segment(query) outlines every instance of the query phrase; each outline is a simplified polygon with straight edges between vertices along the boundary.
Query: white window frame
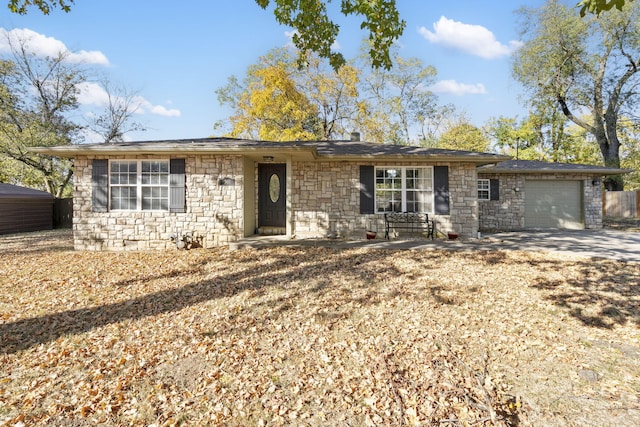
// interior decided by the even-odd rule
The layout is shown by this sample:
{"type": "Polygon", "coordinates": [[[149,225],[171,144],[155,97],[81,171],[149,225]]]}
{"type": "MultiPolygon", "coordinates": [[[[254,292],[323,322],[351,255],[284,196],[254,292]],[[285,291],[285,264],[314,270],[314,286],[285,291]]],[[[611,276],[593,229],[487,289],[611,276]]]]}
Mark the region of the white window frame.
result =
{"type": "Polygon", "coordinates": [[[433,166],[376,166],[374,170],[374,191],[375,197],[374,204],[376,213],[395,212],[407,212],[407,193],[414,191],[413,189],[407,189],[407,170],[419,169],[428,171],[431,182],[431,188],[418,190],[421,192],[427,193],[430,200],[429,199],[430,210],[421,213],[426,213],[433,214],[434,212],[435,201],[434,182],[434,170],[433,166]],[[381,191],[378,187],[378,170],[399,170],[401,175],[401,187],[398,189],[400,193],[400,198],[401,210],[399,211],[380,209],[378,203],[378,191],[381,191]]]}
{"type": "Polygon", "coordinates": [[[490,200],[491,194],[491,190],[490,179],[477,179],[477,194],[478,200],[490,200]],[[482,197],[485,193],[483,192],[486,192],[486,197],[482,197]],[[483,187],[482,189],[481,187],[481,183],[483,187]],[[481,193],[482,191],[482,195],[481,197],[481,193]]]}
{"type": "Polygon", "coordinates": [[[156,212],[168,212],[170,209],[170,160],[163,158],[157,158],[155,159],[110,159],[108,167],[108,181],[109,185],[108,198],[109,210],[117,212],[131,212],[135,211],[156,212]],[[112,189],[120,187],[135,187],[136,195],[136,209],[113,209],[112,204],[112,189]],[[143,176],[142,163],[151,162],[165,163],[167,172],[166,175],[166,184],[143,184],[142,174],[143,176]],[[121,184],[112,184],[111,180],[112,174],[112,163],[136,163],[136,182],[125,185],[121,184]],[[166,189],[166,209],[143,209],[143,199],[142,195],[145,188],[157,188],[166,189]]]}

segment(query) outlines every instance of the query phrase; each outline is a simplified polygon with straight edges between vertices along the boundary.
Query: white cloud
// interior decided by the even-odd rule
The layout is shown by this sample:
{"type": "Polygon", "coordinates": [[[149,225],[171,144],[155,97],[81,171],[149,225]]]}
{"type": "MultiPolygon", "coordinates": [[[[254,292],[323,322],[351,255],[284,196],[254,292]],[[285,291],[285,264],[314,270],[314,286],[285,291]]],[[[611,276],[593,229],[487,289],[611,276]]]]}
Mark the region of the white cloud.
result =
{"type": "Polygon", "coordinates": [[[21,42],[26,43],[26,46],[29,51],[39,57],[55,57],[60,53],[67,54],[67,62],[76,63],[102,65],[110,65],[107,58],[101,51],[88,51],[82,50],[75,52],[69,50],[64,43],[52,37],[48,37],[29,29],[19,29],[7,30],[0,27],[0,52],[11,52],[10,43],[16,46],[21,42]]]}
{"type": "Polygon", "coordinates": [[[434,32],[431,31],[424,27],[420,27],[418,31],[424,38],[433,43],[440,44],[450,47],[487,59],[491,59],[509,55],[523,44],[518,41],[510,41],[508,46],[497,41],[493,33],[483,26],[466,24],[448,19],[442,15],[439,21],[433,24],[434,32]]]}
{"type": "MultiPolygon", "coordinates": [[[[102,107],[107,106],[109,102],[109,95],[101,85],[93,82],[84,82],[78,85],[79,93],[77,99],[81,105],[102,107]]],[[[181,111],[177,109],[169,109],[160,105],[154,105],[144,98],[140,96],[133,97],[130,107],[138,114],[150,114],[168,117],[181,117],[181,111]]],[[[117,103],[118,100],[113,101],[117,103]]]]}
{"type": "Polygon", "coordinates": [[[441,80],[436,83],[428,89],[435,93],[447,94],[451,94],[459,96],[470,94],[485,94],[487,93],[486,89],[484,85],[480,83],[474,84],[466,84],[457,82],[454,80],[441,80]]]}
{"type": "Polygon", "coordinates": [[[143,114],[148,113],[161,116],[168,117],[181,117],[181,111],[177,109],[169,109],[163,106],[159,105],[155,105],[150,102],[142,97],[138,96],[133,99],[138,106],[137,113],[143,114]]]}
{"type": "Polygon", "coordinates": [[[100,85],[96,83],[88,82],[83,82],[78,84],[78,88],[79,92],[77,96],[78,102],[82,105],[88,105],[103,106],[108,105],[108,95],[104,88],[100,85]]]}
{"type": "Polygon", "coordinates": [[[153,105],[147,102],[145,105],[149,110],[153,114],[168,117],[181,117],[181,112],[177,109],[168,109],[163,106],[157,105],[153,105]]]}

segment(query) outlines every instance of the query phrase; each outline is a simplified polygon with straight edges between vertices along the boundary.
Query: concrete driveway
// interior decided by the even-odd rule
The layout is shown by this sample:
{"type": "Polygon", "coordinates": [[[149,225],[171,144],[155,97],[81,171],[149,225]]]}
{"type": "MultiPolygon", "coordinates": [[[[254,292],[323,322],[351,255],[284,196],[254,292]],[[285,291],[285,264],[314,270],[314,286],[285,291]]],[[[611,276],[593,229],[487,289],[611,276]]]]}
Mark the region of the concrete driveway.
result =
{"type": "Polygon", "coordinates": [[[588,257],[604,258],[622,261],[640,262],[640,232],[635,232],[606,229],[596,230],[578,230],[528,231],[490,234],[471,245],[489,248],[571,253],[588,257]]]}
{"type": "Polygon", "coordinates": [[[549,230],[509,232],[490,234],[483,234],[481,239],[471,239],[456,241],[437,240],[433,242],[426,240],[393,240],[388,242],[375,240],[374,247],[415,249],[424,248],[439,248],[463,250],[516,250],[554,252],[558,252],[589,257],[605,258],[614,260],[640,262],[640,232],[623,231],[607,229],[598,229],[596,230],[549,230]]]}
{"type": "Polygon", "coordinates": [[[608,229],[599,229],[595,230],[557,230],[509,232],[490,234],[483,234],[481,239],[470,239],[451,241],[437,239],[433,241],[424,239],[412,240],[397,239],[388,241],[383,239],[345,241],[341,240],[313,239],[291,240],[285,239],[281,236],[268,238],[261,237],[244,239],[235,247],[266,247],[279,245],[290,246],[323,246],[341,248],[361,247],[387,249],[434,249],[467,250],[518,250],[552,252],[559,252],[589,257],[593,257],[624,261],[640,262],[640,232],[621,231],[608,229]]]}

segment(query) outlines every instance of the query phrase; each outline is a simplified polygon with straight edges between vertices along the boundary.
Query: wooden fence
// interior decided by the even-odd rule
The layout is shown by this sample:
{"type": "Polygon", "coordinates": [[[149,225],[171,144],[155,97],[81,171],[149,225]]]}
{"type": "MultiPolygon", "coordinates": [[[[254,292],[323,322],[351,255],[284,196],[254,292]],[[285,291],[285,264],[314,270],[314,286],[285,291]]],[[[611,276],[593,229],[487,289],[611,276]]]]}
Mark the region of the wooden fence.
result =
{"type": "Polygon", "coordinates": [[[603,216],[610,217],[616,217],[633,218],[640,217],[640,191],[603,191],[603,216]]]}
{"type": "Polygon", "coordinates": [[[73,199],[69,198],[65,199],[55,199],[53,209],[53,228],[72,228],[73,214],[73,199]]]}

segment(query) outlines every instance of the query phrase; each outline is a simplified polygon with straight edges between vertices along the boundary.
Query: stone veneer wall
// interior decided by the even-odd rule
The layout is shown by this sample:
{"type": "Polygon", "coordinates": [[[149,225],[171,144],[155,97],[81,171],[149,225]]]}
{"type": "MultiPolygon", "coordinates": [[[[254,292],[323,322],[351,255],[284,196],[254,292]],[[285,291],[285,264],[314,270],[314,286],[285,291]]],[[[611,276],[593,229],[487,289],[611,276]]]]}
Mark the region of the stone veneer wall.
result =
{"type": "MultiPolygon", "coordinates": [[[[170,239],[171,234],[181,232],[193,232],[198,242],[205,247],[225,246],[243,236],[243,156],[190,156],[173,156],[185,159],[186,177],[186,213],[147,211],[92,212],[91,200],[92,194],[92,161],[95,157],[77,157],[74,162],[74,245],[77,250],[123,250],[164,249],[176,246],[170,239]]],[[[130,160],[149,159],[166,159],[156,156],[115,156],[109,158],[130,160]]]]}
{"type": "Polygon", "coordinates": [[[484,179],[500,179],[499,194],[499,201],[479,200],[480,231],[508,231],[525,229],[525,180],[583,180],[583,211],[585,228],[589,229],[596,228],[602,228],[602,185],[592,185],[592,180],[596,179],[601,183],[601,177],[586,176],[582,174],[482,174],[477,177],[484,179]]]}
{"type": "Polygon", "coordinates": [[[374,214],[360,214],[360,197],[359,164],[347,162],[292,162],[292,196],[291,205],[293,213],[294,235],[301,238],[318,237],[324,237],[333,232],[342,237],[364,237],[366,230],[378,231],[381,238],[384,230],[382,215],[374,214]]]}
{"type": "MultiPolygon", "coordinates": [[[[192,231],[203,247],[225,246],[244,237],[244,161],[242,156],[189,155],[176,157],[185,158],[186,178],[186,213],[125,211],[115,212],[92,212],[91,200],[92,190],[92,156],[75,158],[74,193],[74,245],[77,250],[132,250],[172,248],[176,245],[169,240],[172,233],[192,231]]],[[[304,162],[292,161],[291,207],[293,214],[293,237],[326,237],[330,232],[345,237],[364,238],[366,229],[378,231],[378,238],[384,237],[384,218],[382,214],[360,214],[360,196],[359,163],[339,161],[304,162]]],[[[456,232],[465,237],[475,236],[478,229],[478,204],[476,190],[476,169],[474,164],[435,163],[449,167],[450,215],[434,215],[438,233],[456,232]]],[[[120,160],[159,159],[157,156],[118,156],[110,158],[120,160]]],[[[425,165],[416,163],[384,162],[378,166],[408,166],[425,165]]],[[[257,184],[254,189],[257,197],[257,184]]]]}
{"type": "MultiPolygon", "coordinates": [[[[299,238],[324,237],[332,233],[343,237],[364,238],[366,230],[377,230],[379,239],[384,237],[384,214],[360,214],[360,191],[359,168],[362,163],[340,162],[326,162],[293,162],[293,187],[292,200],[294,235],[299,238]]],[[[476,169],[474,164],[460,164],[436,163],[435,165],[449,165],[450,215],[434,215],[438,232],[454,231],[465,237],[476,236],[478,227],[477,197],[476,188],[476,169]]],[[[384,162],[373,166],[423,166],[423,163],[384,162]]]]}
{"type": "Polygon", "coordinates": [[[437,217],[439,230],[445,233],[450,232],[454,232],[458,234],[462,237],[476,237],[477,235],[479,222],[477,192],[477,176],[475,164],[454,164],[449,169],[450,207],[451,211],[449,216],[437,217]]]}
{"type": "Polygon", "coordinates": [[[524,175],[483,174],[478,176],[479,179],[499,179],[499,200],[479,200],[479,225],[480,231],[499,231],[518,230],[524,228],[524,214],[525,210],[524,193],[524,175]]]}

